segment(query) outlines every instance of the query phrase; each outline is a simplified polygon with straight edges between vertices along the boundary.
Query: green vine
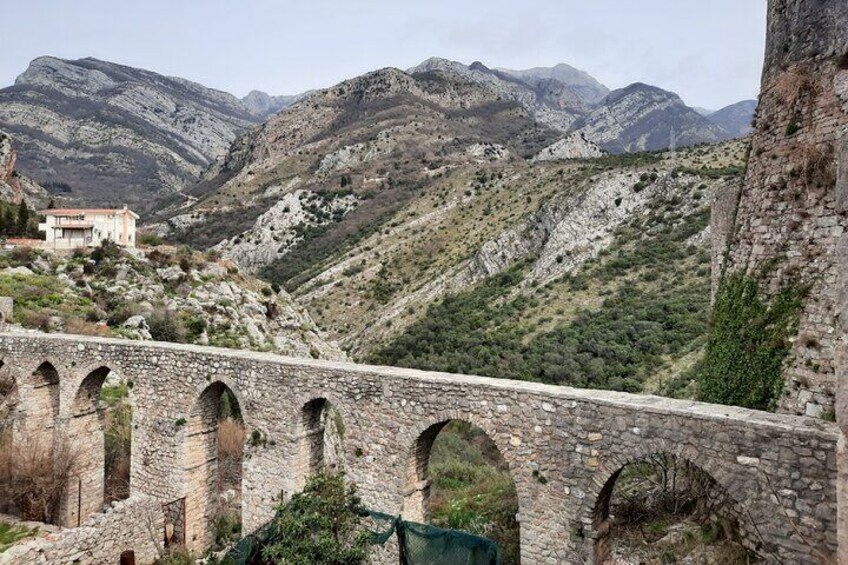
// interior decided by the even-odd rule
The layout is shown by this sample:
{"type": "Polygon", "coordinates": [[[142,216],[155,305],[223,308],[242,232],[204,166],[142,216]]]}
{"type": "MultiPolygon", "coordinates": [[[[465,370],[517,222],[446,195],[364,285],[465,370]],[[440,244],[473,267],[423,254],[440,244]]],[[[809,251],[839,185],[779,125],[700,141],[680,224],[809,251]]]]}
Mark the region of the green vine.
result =
{"type": "Polygon", "coordinates": [[[789,338],[796,333],[800,308],[807,289],[793,286],[785,288],[769,301],[760,297],[757,279],[737,273],[722,281],[718,291],[712,317],[706,353],[695,369],[702,401],[766,410],[773,409],[783,389],[782,365],[790,349],[789,338]]]}

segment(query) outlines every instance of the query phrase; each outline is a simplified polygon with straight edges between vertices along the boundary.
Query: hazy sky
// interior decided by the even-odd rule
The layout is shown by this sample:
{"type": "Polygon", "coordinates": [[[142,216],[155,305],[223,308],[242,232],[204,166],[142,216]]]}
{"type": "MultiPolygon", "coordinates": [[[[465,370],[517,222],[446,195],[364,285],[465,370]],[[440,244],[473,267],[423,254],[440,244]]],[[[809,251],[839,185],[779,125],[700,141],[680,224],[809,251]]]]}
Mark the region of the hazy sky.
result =
{"type": "Polygon", "coordinates": [[[565,62],[587,71],[612,89],[641,80],[679,93],[688,104],[715,109],[757,95],[764,48],[766,0],[301,0],[30,0],[23,2],[0,1],[4,22],[0,38],[0,86],[10,85],[34,57],[47,54],[65,58],[95,57],[183,77],[242,96],[254,88],[274,94],[290,94],[327,85],[384,66],[406,68],[434,55],[469,63],[479,60],[492,67],[524,68],[565,62]]]}

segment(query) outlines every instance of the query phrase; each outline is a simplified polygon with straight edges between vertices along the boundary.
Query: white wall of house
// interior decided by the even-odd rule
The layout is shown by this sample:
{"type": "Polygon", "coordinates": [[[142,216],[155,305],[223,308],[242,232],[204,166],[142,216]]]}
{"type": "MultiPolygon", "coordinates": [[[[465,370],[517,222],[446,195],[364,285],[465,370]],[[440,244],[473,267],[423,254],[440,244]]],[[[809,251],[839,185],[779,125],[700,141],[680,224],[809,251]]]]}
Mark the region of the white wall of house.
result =
{"type": "Polygon", "coordinates": [[[105,241],[110,241],[122,246],[136,247],[136,223],[138,215],[126,208],[120,209],[68,209],[46,210],[38,212],[45,217],[45,221],[39,224],[39,230],[46,233],[44,247],[50,249],[70,249],[99,246],[105,241]]]}

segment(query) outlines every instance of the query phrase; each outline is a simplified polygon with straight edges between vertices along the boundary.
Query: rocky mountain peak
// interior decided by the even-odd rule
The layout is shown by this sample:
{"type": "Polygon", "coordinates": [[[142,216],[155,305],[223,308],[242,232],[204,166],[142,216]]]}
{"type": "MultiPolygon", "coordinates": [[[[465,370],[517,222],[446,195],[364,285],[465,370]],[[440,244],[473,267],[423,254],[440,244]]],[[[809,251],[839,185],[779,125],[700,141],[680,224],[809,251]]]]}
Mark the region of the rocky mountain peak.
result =
{"type": "Polygon", "coordinates": [[[592,112],[574,124],[573,130],[582,132],[588,139],[609,152],[651,151],[668,148],[672,137],[672,129],[678,146],[691,145],[703,142],[715,142],[734,137],[685,104],[677,94],[660,88],[642,83],[634,83],[624,88],[610,92],[592,112]]]}
{"type": "Polygon", "coordinates": [[[258,90],[253,90],[240,100],[253,115],[262,118],[266,118],[279,112],[288,107],[307,94],[272,96],[265,92],[258,90]]]}
{"type": "Polygon", "coordinates": [[[186,80],[92,58],[69,60],[45,56],[34,59],[11,87],[0,89],[0,127],[15,137],[19,155],[18,164],[21,171],[45,186],[59,188],[63,194],[81,204],[113,205],[125,202],[143,212],[160,196],[177,191],[198,178],[201,172],[226,151],[238,133],[260,121],[242,102],[233,95],[186,80]]]}

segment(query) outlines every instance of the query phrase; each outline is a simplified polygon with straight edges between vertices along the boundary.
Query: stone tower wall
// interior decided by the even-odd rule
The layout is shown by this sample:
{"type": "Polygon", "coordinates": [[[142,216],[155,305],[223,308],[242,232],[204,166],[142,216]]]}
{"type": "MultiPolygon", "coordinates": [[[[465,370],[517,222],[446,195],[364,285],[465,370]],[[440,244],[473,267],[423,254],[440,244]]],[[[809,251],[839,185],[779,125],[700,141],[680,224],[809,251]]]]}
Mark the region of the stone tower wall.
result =
{"type": "Polygon", "coordinates": [[[768,33],[760,101],[746,178],[731,234],[718,232],[718,238],[728,238],[727,272],[744,272],[757,278],[764,289],[773,295],[790,285],[812,285],[800,315],[799,328],[785,367],[786,388],[779,402],[780,411],[832,419],[836,384],[834,360],[837,335],[835,299],[837,289],[836,244],[848,224],[843,197],[836,188],[836,146],[848,127],[848,27],[848,3],[843,0],[769,0],[768,33]]]}

